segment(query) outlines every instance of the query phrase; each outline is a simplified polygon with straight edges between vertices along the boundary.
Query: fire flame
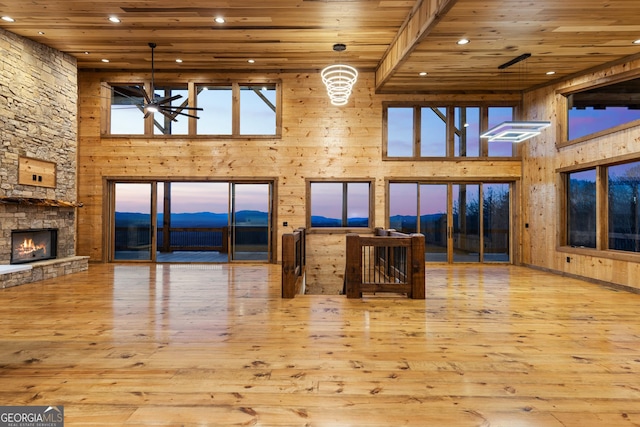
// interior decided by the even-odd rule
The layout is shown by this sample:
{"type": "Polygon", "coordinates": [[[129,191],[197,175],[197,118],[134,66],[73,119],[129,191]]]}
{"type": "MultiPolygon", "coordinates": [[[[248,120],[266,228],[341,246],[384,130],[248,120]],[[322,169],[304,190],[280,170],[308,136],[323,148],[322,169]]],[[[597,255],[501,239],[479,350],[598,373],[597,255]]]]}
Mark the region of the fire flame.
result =
{"type": "Polygon", "coordinates": [[[37,251],[44,251],[43,254],[46,255],[46,245],[44,244],[36,245],[33,240],[34,239],[29,239],[25,238],[22,244],[18,248],[18,253],[21,255],[27,255],[37,251]]]}

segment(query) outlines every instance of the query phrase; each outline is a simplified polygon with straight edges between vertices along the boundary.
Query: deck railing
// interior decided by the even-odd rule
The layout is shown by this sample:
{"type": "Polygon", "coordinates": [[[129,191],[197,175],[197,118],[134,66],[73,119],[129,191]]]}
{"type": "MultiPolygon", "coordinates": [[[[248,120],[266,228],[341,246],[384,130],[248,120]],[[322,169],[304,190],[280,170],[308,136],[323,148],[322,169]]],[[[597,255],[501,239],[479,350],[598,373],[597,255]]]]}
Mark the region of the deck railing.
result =
{"type": "Polygon", "coordinates": [[[164,233],[164,229],[158,228],[157,243],[158,250],[162,252],[183,251],[217,251],[221,253],[228,253],[228,227],[206,228],[173,227],[169,229],[169,238],[165,239],[164,233]]]}
{"type": "Polygon", "coordinates": [[[293,298],[298,294],[304,293],[305,281],[306,249],[306,229],[301,227],[297,229],[292,233],[283,234],[282,239],[282,277],[281,281],[282,293],[282,298],[293,298]]]}
{"type": "Polygon", "coordinates": [[[346,253],[345,292],[348,298],[360,298],[363,292],[383,292],[406,293],[408,297],[415,299],[425,299],[425,249],[424,234],[406,234],[390,230],[376,229],[374,236],[361,236],[357,234],[347,234],[346,239],[346,253]]]}

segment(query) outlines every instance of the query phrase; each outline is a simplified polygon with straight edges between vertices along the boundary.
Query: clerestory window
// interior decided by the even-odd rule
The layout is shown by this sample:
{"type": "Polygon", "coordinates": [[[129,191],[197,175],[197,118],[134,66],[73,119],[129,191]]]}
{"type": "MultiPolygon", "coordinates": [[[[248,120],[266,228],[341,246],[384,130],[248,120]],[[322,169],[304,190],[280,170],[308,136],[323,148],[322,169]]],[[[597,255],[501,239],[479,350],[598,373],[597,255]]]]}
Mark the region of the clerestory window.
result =
{"type": "Polygon", "coordinates": [[[108,118],[103,123],[103,133],[113,135],[196,135],[232,138],[277,138],[281,136],[281,86],[279,82],[268,81],[252,83],[233,82],[213,83],[155,84],[153,100],[164,99],[171,100],[163,104],[171,107],[171,112],[150,112],[148,107],[151,100],[145,97],[145,89],[150,87],[150,83],[112,83],[104,86],[108,95],[109,104],[107,108],[108,118]]]}

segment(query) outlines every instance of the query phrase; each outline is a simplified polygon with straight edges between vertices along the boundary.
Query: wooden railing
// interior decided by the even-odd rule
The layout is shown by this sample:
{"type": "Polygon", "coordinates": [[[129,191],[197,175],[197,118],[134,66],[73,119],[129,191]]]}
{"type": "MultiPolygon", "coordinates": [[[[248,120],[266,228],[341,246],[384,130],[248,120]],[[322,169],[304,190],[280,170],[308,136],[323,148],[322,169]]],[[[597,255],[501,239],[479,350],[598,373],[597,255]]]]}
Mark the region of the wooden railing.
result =
{"type": "Polygon", "coordinates": [[[281,281],[282,293],[282,298],[293,298],[298,294],[304,293],[306,256],[306,229],[301,227],[297,229],[292,233],[283,234],[282,239],[282,277],[281,281]]]}
{"type": "Polygon", "coordinates": [[[425,299],[425,247],[424,234],[406,234],[390,230],[376,229],[374,236],[361,236],[357,234],[347,234],[346,239],[346,253],[345,292],[348,298],[361,298],[363,292],[383,292],[406,293],[408,297],[415,299],[425,299]]]}

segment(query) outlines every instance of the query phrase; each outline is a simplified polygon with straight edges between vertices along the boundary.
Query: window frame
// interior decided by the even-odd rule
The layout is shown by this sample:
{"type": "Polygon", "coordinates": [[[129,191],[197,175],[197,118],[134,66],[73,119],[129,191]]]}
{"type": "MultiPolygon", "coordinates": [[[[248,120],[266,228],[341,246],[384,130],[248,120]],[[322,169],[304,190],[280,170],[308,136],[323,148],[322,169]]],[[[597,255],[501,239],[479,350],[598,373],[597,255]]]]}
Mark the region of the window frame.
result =
{"type": "Polygon", "coordinates": [[[640,162],[640,155],[633,153],[612,158],[599,160],[578,165],[574,165],[556,169],[559,207],[557,220],[558,226],[556,251],[563,253],[592,256],[622,261],[635,262],[640,262],[640,253],[609,249],[608,243],[609,233],[608,184],[607,167],[628,163],[640,162]],[[596,248],[575,247],[568,245],[567,203],[568,177],[569,173],[582,171],[596,168],[596,248]]]}
{"type": "MultiPolygon", "coordinates": [[[[350,178],[346,179],[326,178],[305,178],[306,196],[306,228],[309,233],[323,234],[352,233],[372,233],[375,227],[375,178],[350,178]],[[311,198],[312,200],[311,188],[313,183],[333,183],[347,185],[351,183],[356,184],[366,183],[369,184],[368,217],[368,227],[355,227],[351,226],[339,227],[312,227],[311,222],[312,213],[311,206],[311,198]]],[[[347,212],[348,206],[347,202],[348,198],[348,194],[343,193],[342,211],[343,215],[347,212]]]]}
{"type": "Polygon", "coordinates": [[[577,247],[582,248],[597,249],[598,245],[598,215],[598,187],[599,171],[597,167],[589,167],[582,169],[574,170],[563,172],[564,188],[565,186],[564,197],[564,204],[566,207],[564,221],[565,226],[563,228],[565,232],[563,237],[564,245],[575,248],[577,247]],[[575,245],[570,242],[570,229],[571,225],[569,203],[569,192],[571,188],[570,181],[570,175],[577,173],[586,172],[589,171],[594,171],[595,175],[595,201],[594,199],[596,214],[596,222],[594,226],[595,242],[595,247],[587,246],[579,246],[575,245]]]}
{"type": "Polygon", "coordinates": [[[520,104],[514,101],[442,102],[433,101],[421,102],[383,101],[382,106],[382,161],[407,161],[426,160],[430,161],[453,160],[463,160],[511,159],[519,158],[518,144],[513,145],[512,156],[489,156],[489,143],[487,139],[479,138],[479,151],[478,156],[455,156],[456,135],[455,128],[455,108],[479,108],[479,119],[480,133],[488,128],[489,118],[489,109],[496,107],[509,107],[513,109],[513,118],[518,117],[520,104]],[[445,156],[421,156],[422,147],[421,140],[421,112],[421,108],[446,108],[446,139],[445,156]],[[388,120],[390,108],[413,108],[413,156],[388,156],[388,133],[389,129],[388,120]]]}
{"type": "Polygon", "coordinates": [[[556,89],[556,109],[557,113],[556,140],[556,146],[558,149],[567,147],[617,132],[638,126],[640,126],[640,119],[629,122],[606,129],[574,139],[569,140],[569,122],[568,97],[574,94],[627,81],[640,78],[640,69],[636,69],[610,76],[606,76],[589,82],[572,85],[556,89]]]}
{"type": "MultiPolygon", "coordinates": [[[[213,79],[209,81],[199,80],[178,81],[174,79],[170,79],[154,82],[156,87],[187,87],[189,101],[188,106],[197,106],[197,88],[207,86],[231,86],[233,94],[232,99],[232,134],[198,134],[197,129],[198,119],[188,117],[184,117],[188,124],[188,130],[186,134],[154,134],[154,114],[149,115],[144,121],[144,134],[111,134],[111,101],[112,87],[119,86],[143,86],[149,92],[151,85],[151,80],[105,80],[101,82],[101,96],[102,100],[101,107],[101,136],[117,138],[123,137],[130,138],[181,138],[224,139],[282,139],[282,117],[283,113],[282,98],[282,81],[278,79],[256,79],[246,78],[244,79],[213,79]],[[246,86],[259,86],[262,85],[275,86],[276,98],[275,109],[275,134],[240,134],[241,115],[240,100],[240,88],[246,86]]],[[[199,114],[202,120],[202,110],[199,114]]]]}

